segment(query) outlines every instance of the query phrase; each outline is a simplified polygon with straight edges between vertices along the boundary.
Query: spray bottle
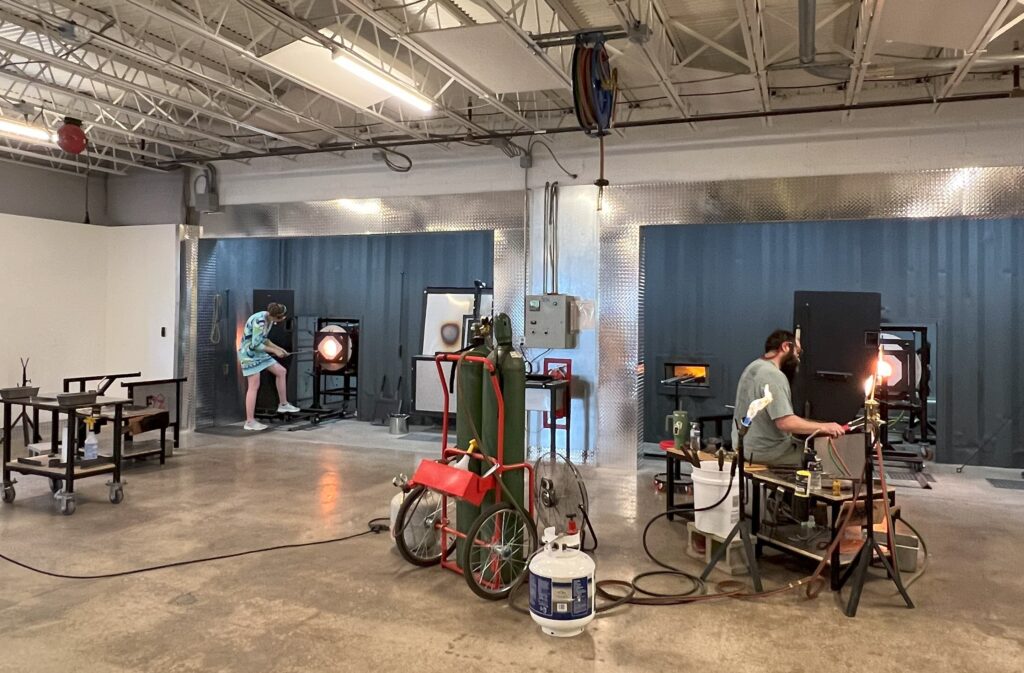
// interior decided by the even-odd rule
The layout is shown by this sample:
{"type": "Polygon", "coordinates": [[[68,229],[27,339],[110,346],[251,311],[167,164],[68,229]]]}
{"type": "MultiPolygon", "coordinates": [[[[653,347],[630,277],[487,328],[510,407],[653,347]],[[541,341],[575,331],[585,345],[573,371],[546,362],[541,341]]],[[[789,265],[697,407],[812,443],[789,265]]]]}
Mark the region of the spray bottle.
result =
{"type": "Polygon", "coordinates": [[[463,470],[468,470],[469,468],[471,458],[471,454],[478,450],[479,445],[476,439],[470,440],[466,455],[464,455],[455,462],[454,467],[463,470]]]}
{"type": "Polygon", "coordinates": [[[88,433],[84,443],[84,456],[87,461],[98,458],[98,450],[99,444],[98,437],[94,430],[96,418],[90,416],[83,419],[88,429],[88,433]]]}

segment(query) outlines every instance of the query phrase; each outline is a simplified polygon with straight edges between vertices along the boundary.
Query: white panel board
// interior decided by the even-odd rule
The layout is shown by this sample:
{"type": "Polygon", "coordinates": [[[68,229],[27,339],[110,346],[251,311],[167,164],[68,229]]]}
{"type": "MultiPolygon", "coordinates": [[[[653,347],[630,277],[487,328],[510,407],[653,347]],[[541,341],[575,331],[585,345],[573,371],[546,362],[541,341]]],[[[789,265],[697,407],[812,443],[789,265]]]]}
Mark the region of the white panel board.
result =
{"type": "Polygon", "coordinates": [[[491,23],[416,33],[412,35],[415,40],[441,54],[461,71],[496,94],[518,92],[537,91],[567,88],[562,80],[549,70],[538,57],[531,53],[521,41],[512,35],[501,24],[491,23]]]}
{"type": "Polygon", "coordinates": [[[884,6],[880,28],[881,41],[960,49],[968,49],[998,4],[1000,0],[887,0],[884,6]]]}
{"type": "MultiPolygon", "coordinates": [[[[455,352],[461,349],[466,342],[465,331],[465,316],[473,314],[474,295],[469,293],[444,293],[430,292],[425,294],[426,304],[423,327],[422,354],[431,355],[438,352],[455,352]]],[[[493,297],[490,290],[481,295],[481,316],[491,315],[492,309],[493,297]]]]}
{"type": "Polygon", "coordinates": [[[330,52],[325,48],[299,40],[262,56],[261,60],[279,68],[313,85],[333,93],[358,106],[367,107],[385,100],[388,96],[383,90],[369,84],[364,80],[352,74],[334,63],[330,52]]]}
{"type": "MultiPolygon", "coordinates": [[[[415,370],[414,413],[443,413],[443,391],[436,367],[436,363],[432,360],[414,360],[415,370]]],[[[454,382],[449,402],[449,407],[453,415],[457,407],[457,382],[454,382]]],[[[442,367],[445,373],[446,380],[451,381],[451,369],[454,363],[443,363],[442,367]]]]}

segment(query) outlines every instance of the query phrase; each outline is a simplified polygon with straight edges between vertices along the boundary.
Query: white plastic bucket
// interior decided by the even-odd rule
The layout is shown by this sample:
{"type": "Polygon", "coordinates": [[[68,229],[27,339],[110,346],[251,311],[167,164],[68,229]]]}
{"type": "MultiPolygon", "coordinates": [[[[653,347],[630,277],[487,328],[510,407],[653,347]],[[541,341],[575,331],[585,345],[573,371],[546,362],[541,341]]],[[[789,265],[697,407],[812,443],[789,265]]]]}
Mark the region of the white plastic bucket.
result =
{"type": "Polygon", "coordinates": [[[693,468],[692,473],[695,511],[695,526],[699,531],[721,537],[727,536],[739,518],[739,506],[740,494],[737,474],[733,479],[729,497],[719,505],[707,511],[698,511],[714,504],[723,498],[729,488],[731,464],[726,463],[723,470],[719,470],[718,461],[701,461],[701,468],[693,468]]]}

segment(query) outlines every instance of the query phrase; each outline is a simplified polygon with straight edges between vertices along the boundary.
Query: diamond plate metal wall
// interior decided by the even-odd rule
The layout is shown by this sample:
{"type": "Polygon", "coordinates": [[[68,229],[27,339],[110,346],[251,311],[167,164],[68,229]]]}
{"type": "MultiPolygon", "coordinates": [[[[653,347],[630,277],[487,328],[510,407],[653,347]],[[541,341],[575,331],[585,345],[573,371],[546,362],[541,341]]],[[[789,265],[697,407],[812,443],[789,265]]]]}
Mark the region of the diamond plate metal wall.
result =
{"type": "Polygon", "coordinates": [[[644,381],[640,366],[639,324],[642,284],[639,228],[644,226],[759,222],[861,220],[946,217],[994,218],[1024,215],[1024,167],[946,169],[900,174],[868,174],[672,184],[635,185],[606,188],[605,207],[600,216],[599,359],[599,446],[604,464],[618,464],[635,460],[642,424],[641,392],[644,381]]]}
{"type": "MultiPolygon", "coordinates": [[[[610,216],[607,206],[599,221],[600,268],[599,273],[598,304],[599,317],[598,330],[599,365],[598,382],[598,451],[600,463],[620,467],[636,466],[637,440],[641,427],[638,403],[638,391],[642,381],[638,374],[639,246],[639,221],[627,215],[617,224],[609,224],[610,216]]],[[[610,196],[606,188],[606,205],[610,196]]]]}
{"type": "Polygon", "coordinates": [[[523,265],[526,241],[522,229],[494,229],[493,255],[494,265],[494,304],[496,311],[504,311],[511,317],[513,334],[522,335],[525,327],[524,322],[525,271],[523,265]]]}
{"type": "Polygon", "coordinates": [[[201,231],[199,226],[179,225],[180,256],[179,265],[180,270],[177,357],[177,368],[178,376],[187,376],[188,382],[183,388],[182,405],[180,422],[183,428],[194,428],[196,403],[195,395],[196,363],[196,340],[198,309],[197,305],[198,281],[198,250],[201,231]]]}
{"type": "MultiPolygon", "coordinates": [[[[215,424],[216,412],[215,376],[216,364],[216,351],[208,346],[200,348],[196,345],[193,349],[193,369],[194,373],[185,389],[190,392],[189,398],[194,400],[193,428],[209,427],[215,424]]],[[[209,335],[211,331],[214,296],[217,288],[217,248],[209,241],[202,241],[203,254],[197,256],[196,288],[197,294],[194,304],[197,317],[192,338],[194,345],[199,334],[209,335]]]]}
{"type": "Polygon", "coordinates": [[[220,213],[202,214],[203,238],[322,236],[354,234],[374,234],[513,229],[523,227],[524,193],[519,191],[358,199],[339,199],[323,201],[225,206],[220,213]]]}

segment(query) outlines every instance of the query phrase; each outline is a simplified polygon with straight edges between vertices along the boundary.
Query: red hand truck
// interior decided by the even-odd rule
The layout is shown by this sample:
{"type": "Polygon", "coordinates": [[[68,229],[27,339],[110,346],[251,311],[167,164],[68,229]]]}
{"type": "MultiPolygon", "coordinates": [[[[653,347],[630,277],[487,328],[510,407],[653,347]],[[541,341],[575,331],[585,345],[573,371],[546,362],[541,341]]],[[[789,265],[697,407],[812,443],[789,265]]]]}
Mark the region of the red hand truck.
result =
{"type": "MultiPolygon", "coordinates": [[[[394,535],[399,552],[410,563],[420,566],[437,565],[463,575],[473,592],[486,599],[497,600],[505,598],[520,576],[527,571],[528,560],[538,545],[533,503],[534,481],[533,466],[528,463],[504,464],[505,404],[494,363],[482,356],[441,353],[436,355],[435,362],[443,390],[442,455],[439,461],[423,460],[408,483],[409,489],[396,517],[394,535]],[[469,452],[448,445],[450,393],[442,366],[443,362],[480,364],[485,368],[497,401],[497,445],[494,457],[479,452],[469,452]],[[449,504],[452,499],[460,499],[478,506],[491,491],[495,494],[493,504],[485,508],[464,533],[453,526],[449,504]],[[502,501],[502,474],[525,469],[528,479],[527,511],[509,501],[502,501]],[[481,474],[451,464],[464,457],[486,464],[481,474]],[[462,558],[451,559],[460,538],[463,542],[462,558]]],[[[519,502],[524,495],[509,494],[509,498],[519,502]]]]}

